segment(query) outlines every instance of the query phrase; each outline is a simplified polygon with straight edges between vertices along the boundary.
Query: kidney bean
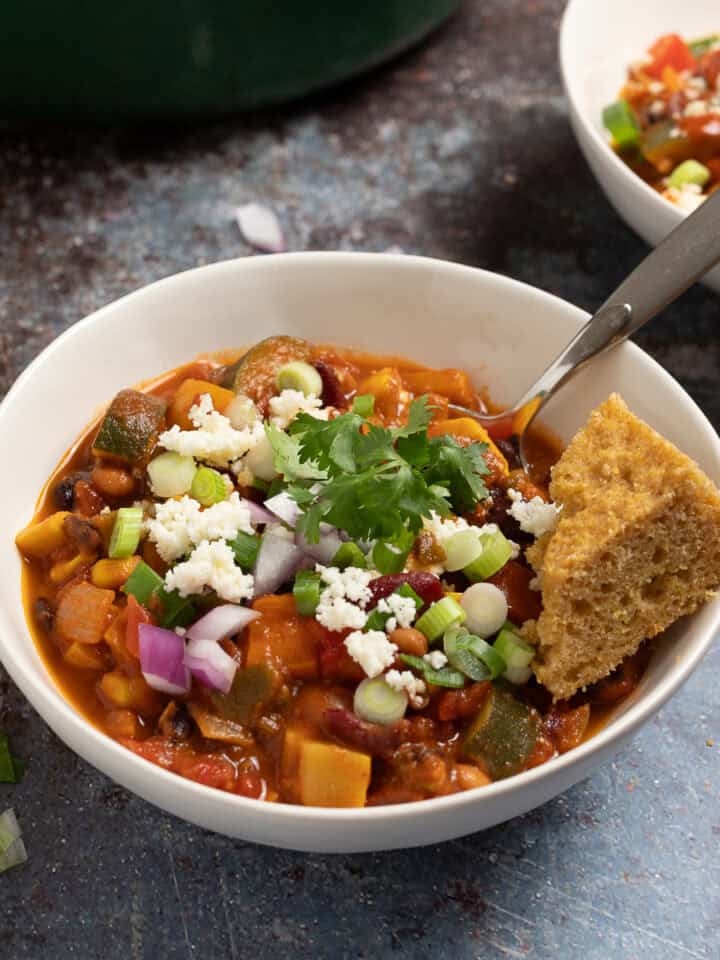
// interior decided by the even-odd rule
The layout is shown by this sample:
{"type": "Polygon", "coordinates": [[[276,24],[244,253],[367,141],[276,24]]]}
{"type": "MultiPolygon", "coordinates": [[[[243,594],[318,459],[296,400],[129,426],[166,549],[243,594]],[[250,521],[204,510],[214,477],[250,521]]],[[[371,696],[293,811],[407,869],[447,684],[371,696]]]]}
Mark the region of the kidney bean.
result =
{"type": "Polygon", "coordinates": [[[323,726],[326,733],[333,738],[375,756],[382,755],[397,749],[405,740],[407,722],[403,720],[387,725],[374,724],[363,720],[347,709],[332,709],[325,712],[323,719],[323,726]]]}
{"type": "Polygon", "coordinates": [[[421,598],[428,605],[442,598],[443,590],[440,580],[432,574],[420,571],[412,572],[384,575],[373,580],[367,585],[372,595],[366,608],[371,609],[382,599],[390,595],[406,582],[421,598]]]}
{"type": "Polygon", "coordinates": [[[313,365],[321,377],[323,385],[322,394],[322,400],[325,405],[342,409],[347,405],[347,401],[341,385],[339,377],[333,367],[323,361],[317,360],[313,365]]]}

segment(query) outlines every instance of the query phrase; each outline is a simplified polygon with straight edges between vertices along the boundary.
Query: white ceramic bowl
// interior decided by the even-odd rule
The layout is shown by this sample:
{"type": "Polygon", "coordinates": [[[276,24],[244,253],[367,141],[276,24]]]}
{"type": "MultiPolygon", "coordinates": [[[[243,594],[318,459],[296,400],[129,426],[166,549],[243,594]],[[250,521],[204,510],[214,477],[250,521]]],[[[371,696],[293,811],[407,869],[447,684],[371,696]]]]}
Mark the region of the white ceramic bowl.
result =
{"type": "MultiPolygon", "coordinates": [[[[682,4],[674,0],[583,0],[570,0],[565,10],[560,33],[560,64],[563,81],[569,102],[571,122],[580,146],[596,177],[619,215],[652,246],[658,244],[685,216],[679,209],[663,198],[625,165],[610,147],[602,122],[602,108],[615,101],[625,80],[628,65],[641,57],[658,36],[672,31],[691,39],[720,32],[720,7],[716,0],[688,0],[682,4]]],[[[703,282],[720,293],[720,266],[707,275],[703,282]]]]}
{"type": "MultiPolygon", "coordinates": [[[[360,851],[428,844],[485,828],[531,809],[566,789],[614,752],[682,684],[708,648],[720,618],[720,601],[678,624],[660,644],[640,686],[603,731],[577,749],[541,767],[482,789],[414,804],[358,810],[332,810],[262,803],[203,787],[143,761],[102,734],[74,711],[56,690],[28,634],[19,592],[21,562],[13,543],[14,532],[29,520],[42,485],[70,443],[116,390],[157,374],[203,351],[244,344],[281,332],[383,352],[399,352],[430,364],[463,366],[501,402],[513,401],[576,330],[586,315],[559,299],[506,278],[467,267],[422,258],[367,254],[307,253],[235,260],[180,274],[133,293],[79,322],[49,346],[19,378],[0,408],[0,444],[6,465],[0,477],[0,656],[11,676],[52,729],[76,752],[111,777],[163,809],[212,830],[265,844],[312,851],[360,851]]],[[[720,441],[700,411],[674,379],[638,348],[628,342],[587,369],[555,399],[547,421],[568,439],[593,407],[614,390],[620,391],[633,409],[694,457],[716,481],[720,480],[720,441]]]]}

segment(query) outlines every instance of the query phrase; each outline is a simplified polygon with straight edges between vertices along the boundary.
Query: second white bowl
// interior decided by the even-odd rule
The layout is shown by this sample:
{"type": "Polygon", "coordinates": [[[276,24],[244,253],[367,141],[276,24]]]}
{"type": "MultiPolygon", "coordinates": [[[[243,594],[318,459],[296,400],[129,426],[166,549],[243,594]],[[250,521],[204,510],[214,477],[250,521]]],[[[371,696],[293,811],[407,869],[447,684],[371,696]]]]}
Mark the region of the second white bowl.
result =
{"type": "MultiPolygon", "coordinates": [[[[683,220],[684,214],[637,176],[612,150],[602,123],[602,108],[615,101],[625,80],[628,64],[641,58],[650,45],[662,34],[673,32],[690,39],[720,32],[720,8],[716,0],[691,0],[679,5],[676,0],[605,0],[601,5],[595,0],[569,0],[560,30],[560,64],[563,81],[569,102],[571,122],[579,144],[596,177],[619,215],[652,246],[656,245],[683,220]]],[[[703,282],[720,293],[720,266],[707,275],[703,282]]]]}

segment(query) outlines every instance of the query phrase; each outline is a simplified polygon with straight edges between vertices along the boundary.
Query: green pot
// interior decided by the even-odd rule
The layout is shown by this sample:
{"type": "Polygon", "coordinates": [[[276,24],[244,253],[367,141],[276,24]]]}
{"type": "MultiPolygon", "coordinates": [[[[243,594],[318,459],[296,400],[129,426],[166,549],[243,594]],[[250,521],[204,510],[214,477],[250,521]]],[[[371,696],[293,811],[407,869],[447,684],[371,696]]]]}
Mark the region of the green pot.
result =
{"type": "Polygon", "coordinates": [[[178,118],[227,113],[296,98],[356,75],[412,45],[443,21],[458,6],[461,0],[309,0],[146,0],[6,0],[0,38],[0,117],[7,123],[22,123],[37,118],[76,116],[107,122],[153,118],[178,118]]]}

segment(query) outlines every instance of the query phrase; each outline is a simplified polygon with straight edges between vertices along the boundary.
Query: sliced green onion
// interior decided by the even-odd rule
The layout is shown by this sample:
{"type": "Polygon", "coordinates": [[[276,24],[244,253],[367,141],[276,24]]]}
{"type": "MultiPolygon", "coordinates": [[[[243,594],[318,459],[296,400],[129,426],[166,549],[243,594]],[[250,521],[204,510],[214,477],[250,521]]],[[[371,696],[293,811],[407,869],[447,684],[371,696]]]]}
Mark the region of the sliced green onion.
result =
{"type": "Polygon", "coordinates": [[[669,187],[673,187],[678,189],[687,184],[693,184],[701,186],[705,186],[711,177],[711,172],[706,166],[693,159],[688,159],[676,167],[668,178],[667,182],[669,187]]]}
{"type": "Polygon", "coordinates": [[[250,534],[243,531],[239,531],[236,536],[229,544],[234,553],[236,564],[246,573],[250,572],[254,569],[261,542],[261,537],[256,534],[250,534]]]}
{"type": "Polygon", "coordinates": [[[635,115],[627,101],[620,100],[604,108],[603,114],[603,124],[612,136],[615,143],[619,148],[624,148],[638,145],[640,138],[640,128],[635,115]]]}
{"type": "Polygon", "coordinates": [[[466,677],[461,671],[446,667],[436,670],[432,668],[420,657],[408,654],[400,654],[399,659],[404,663],[421,674],[426,683],[449,688],[462,688],[465,684],[466,677]]]}
{"type": "Polygon", "coordinates": [[[402,572],[404,568],[406,561],[412,547],[412,541],[406,548],[405,544],[398,545],[384,541],[378,541],[373,549],[372,556],[372,562],[375,568],[383,575],[402,572]]]}
{"type": "Polygon", "coordinates": [[[331,562],[331,566],[337,567],[342,570],[351,567],[365,569],[367,565],[366,557],[358,545],[353,542],[345,542],[339,548],[331,562]]]}
{"type": "Polygon", "coordinates": [[[166,452],[159,455],[149,462],[147,469],[152,491],[157,497],[168,498],[184,495],[190,491],[197,467],[192,456],[184,456],[175,452],[166,452]]]}
{"type": "Polygon", "coordinates": [[[408,698],[406,692],[393,689],[382,676],[364,679],[355,690],[353,705],[355,714],[368,722],[386,725],[400,720],[405,714],[408,703],[408,698]]]}
{"type": "Polygon", "coordinates": [[[223,475],[211,468],[203,466],[198,469],[193,479],[190,492],[191,496],[202,505],[208,507],[228,499],[228,489],[223,475]]]}
{"type": "Polygon", "coordinates": [[[375,608],[370,613],[367,618],[365,626],[365,631],[384,631],[387,622],[391,615],[390,613],[384,613],[375,608]]]}
{"type": "Polygon", "coordinates": [[[514,625],[508,622],[499,633],[493,645],[494,650],[503,658],[506,664],[504,675],[507,680],[515,684],[523,684],[530,678],[532,671],[530,665],[535,655],[535,650],[530,644],[526,643],[518,633],[514,625]]]}
{"type": "Polygon", "coordinates": [[[364,418],[371,416],[374,412],[375,398],[372,394],[357,395],[353,401],[352,412],[364,418]]]}
{"type": "Polygon", "coordinates": [[[462,623],[466,617],[466,613],[460,604],[451,596],[446,596],[432,604],[426,612],[417,620],[415,627],[425,635],[429,642],[432,642],[444,634],[447,629],[454,625],[462,623]]]}
{"type": "Polygon", "coordinates": [[[319,574],[309,570],[301,570],[296,575],[293,588],[293,593],[298,613],[303,616],[314,616],[320,599],[321,589],[321,579],[319,574]]]}
{"type": "Polygon", "coordinates": [[[511,557],[513,552],[512,546],[499,530],[494,533],[483,533],[479,538],[482,549],[481,553],[474,561],[463,568],[463,572],[470,581],[475,582],[484,580],[492,576],[500,570],[511,557]]]}
{"type": "Polygon", "coordinates": [[[25,768],[25,764],[17,758],[13,757],[11,753],[8,739],[5,734],[0,734],[0,783],[19,783],[25,768]]]}
{"type": "Polygon", "coordinates": [[[395,594],[413,600],[417,610],[421,609],[424,604],[424,602],[414,589],[406,582],[394,591],[395,594]]]}
{"type": "Polygon", "coordinates": [[[469,650],[468,643],[470,636],[462,627],[452,627],[444,633],[443,642],[443,649],[451,666],[460,671],[472,680],[477,682],[490,679],[490,669],[469,650]]]}
{"type": "Polygon", "coordinates": [[[445,569],[451,572],[459,571],[473,563],[483,553],[483,547],[477,529],[460,530],[447,539],[443,544],[446,555],[445,569]]]}
{"type": "Polygon", "coordinates": [[[12,809],[7,809],[0,817],[0,875],[11,868],[27,861],[27,855],[18,822],[12,809]]]}
{"type": "Polygon", "coordinates": [[[197,608],[191,597],[182,597],[177,590],[168,591],[162,586],[157,592],[157,596],[162,606],[162,615],[160,619],[160,624],[163,628],[172,629],[189,625],[197,618],[197,608]]]}
{"type": "Polygon", "coordinates": [[[135,568],[121,589],[128,595],[133,595],[140,604],[146,605],[155,591],[163,586],[164,580],[146,563],[142,560],[135,568]]]}
{"type": "Polygon", "coordinates": [[[323,384],[321,376],[313,366],[303,361],[293,361],[280,368],[277,374],[276,381],[279,390],[296,390],[307,396],[321,397],[323,389],[323,384]]]}
{"type": "Polygon", "coordinates": [[[468,631],[484,639],[494,635],[505,623],[508,613],[508,604],[504,593],[494,584],[487,582],[483,583],[474,583],[463,592],[460,602],[467,614],[466,625],[468,631]]]}
{"type": "Polygon", "coordinates": [[[143,507],[123,507],[117,511],[108,549],[108,556],[112,559],[120,559],[132,556],[137,550],[141,537],[143,518],[143,507]]]}
{"type": "Polygon", "coordinates": [[[494,679],[504,673],[506,666],[505,660],[495,649],[482,638],[471,635],[468,637],[467,649],[483,662],[490,672],[491,679],[494,679]]]}
{"type": "Polygon", "coordinates": [[[720,42],[720,34],[713,34],[695,40],[688,43],[689,48],[692,54],[695,58],[699,58],[706,53],[713,47],[720,42]]]}

